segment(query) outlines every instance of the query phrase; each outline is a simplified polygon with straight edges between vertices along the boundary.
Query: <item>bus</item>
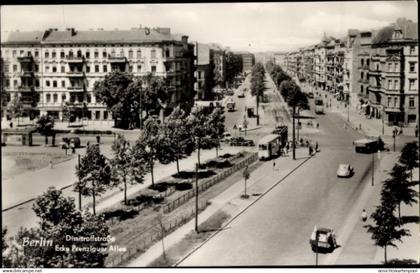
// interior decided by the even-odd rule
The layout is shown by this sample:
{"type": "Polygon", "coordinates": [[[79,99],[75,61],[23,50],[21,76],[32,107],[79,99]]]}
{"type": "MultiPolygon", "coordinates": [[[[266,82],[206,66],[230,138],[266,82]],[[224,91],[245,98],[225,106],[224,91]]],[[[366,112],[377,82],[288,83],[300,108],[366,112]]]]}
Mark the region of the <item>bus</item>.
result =
{"type": "Polygon", "coordinates": [[[315,99],[315,113],[318,114],[323,114],[324,112],[324,105],[323,101],[321,97],[319,97],[315,99]]]}
{"type": "Polygon", "coordinates": [[[258,146],[258,156],[260,160],[269,159],[276,155],[277,156],[279,156],[281,152],[282,145],[282,141],[281,140],[282,136],[277,134],[269,134],[260,140],[258,146]]]}

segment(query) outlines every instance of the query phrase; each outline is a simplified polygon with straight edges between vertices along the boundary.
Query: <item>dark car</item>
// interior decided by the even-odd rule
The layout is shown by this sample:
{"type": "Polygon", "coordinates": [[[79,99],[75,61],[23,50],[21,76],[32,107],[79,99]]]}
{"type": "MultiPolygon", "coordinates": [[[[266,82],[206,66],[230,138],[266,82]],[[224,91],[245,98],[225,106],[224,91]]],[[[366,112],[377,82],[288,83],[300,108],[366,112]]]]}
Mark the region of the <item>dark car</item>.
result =
{"type": "Polygon", "coordinates": [[[308,95],[308,97],[312,99],[313,97],[314,99],[314,93],[313,92],[309,92],[308,95]]]}
{"type": "Polygon", "coordinates": [[[255,144],[253,140],[242,138],[244,137],[235,137],[231,139],[230,144],[232,146],[255,146],[255,144]]]}

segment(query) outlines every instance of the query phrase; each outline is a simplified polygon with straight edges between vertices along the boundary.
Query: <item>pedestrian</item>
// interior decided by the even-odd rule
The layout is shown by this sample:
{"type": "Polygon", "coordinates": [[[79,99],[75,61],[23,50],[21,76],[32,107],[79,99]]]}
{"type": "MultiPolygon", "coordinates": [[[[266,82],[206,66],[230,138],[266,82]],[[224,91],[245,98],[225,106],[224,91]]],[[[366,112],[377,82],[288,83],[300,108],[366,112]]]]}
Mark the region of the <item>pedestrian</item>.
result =
{"type": "Polygon", "coordinates": [[[75,154],[75,146],[74,142],[71,142],[70,145],[71,151],[72,149],[72,154],[75,154]]]}
{"type": "Polygon", "coordinates": [[[276,166],[275,160],[273,160],[273,170],[275,170],[275,164],[276,166]]]}
{"type": "Polygon", "coordinates": [[[361,215],[363,223],[364,222],[367,220],[367,213],[365,209],[363,209],[361,215]]]}
{"type": "Polygon", "coordinates": [[[97,144],[100,144],[100,136],[98,135],[96,136],[97,144]]]}
{"type": "Polygon", "coordinates": [[[50,169],[53,169],[53,163],[51,159],[49,162],[49,165],[50,169]]]}
{"type": "Polygon", "coordinates": [[[316,126],[318,130],[319,128],[319,123],[317,121],[317,125],[316,126]]]}
{"type": "Polygon", "coordinates": [[[10,128],[13,128],[13,122],[9,122],[11,123],[9,124],[10,128]]]}
{"type": "Polygon", "coordinates": [[[359,122],[359,130],[362,130],[362,126],[359,122]]]}
{"type": "Polygon", "coordinates": [[[309,156],[312,156],[313,150],[312,146],[309,146],[309,156]]]}
{"type": "Polygon", "coordinates": [[[418,137],[419,130],[418,129],[418,125],[416,125],[415,130],[415,136],[418,137]]]}
{"type": "Polygon", "coordinates": [[[403,130],[401,126],[400,128],[399,135],[402,135],[403,134],[403,130]]]}
{"type": "Polygon", "coordinates": [[[317,141],[315,144],[315,152],[318,152],[319,145],[317,141]]]}
{"type": "Polygon", "coordinates": [[[288,154],[290,146],[288,141],[286,144],[286,153],[288,154]]]}

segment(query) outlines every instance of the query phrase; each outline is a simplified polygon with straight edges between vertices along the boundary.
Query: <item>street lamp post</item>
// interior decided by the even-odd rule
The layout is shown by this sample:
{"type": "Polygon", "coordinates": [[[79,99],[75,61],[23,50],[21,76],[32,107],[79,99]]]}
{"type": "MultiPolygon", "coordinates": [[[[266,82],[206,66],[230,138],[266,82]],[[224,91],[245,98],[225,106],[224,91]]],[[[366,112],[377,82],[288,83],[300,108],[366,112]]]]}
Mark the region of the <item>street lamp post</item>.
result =
{"type": "Polygon", "coordinates": [[[372,153],[372,174],[371,181],[371,185],[374,186],[374,167],[375,169],[374,164],[374,157],[375,153],[372,153]]]}
{"type": "Polygon", "coordinates": [[[382,105],[382,135],[384,135],[384,110],[382,105]]]}
{"type": "Polygon", "coordinates": [[[198,232],[198,173],[199,165],[200,164],[196,163],[196,168],[195,173],[196,171],[195,188],[195,230],[197,234],[198,232]]]}
{"type": "Polygon", "coordinates": [[[392,134],[393,140],[393,149],[394,153],[396,149],[396,142],[395,144],[396,140],[396,132],[397,131],[393,130],[393,136],[392,134]]]}
{"type": "Polygon", "coordinates": [[[347,121],[350,122],[349,116],[350,114],[350,94],[348,94],[347,109],[347,121]]]}
{"type": "MultiPolygon", "coordinates": [[[[82,208],[82,195],[81,188],[80,177],[78,176],[79,189],[78,193],[79,197],[79,209],[81,212],[82,208]]],[[[80,159],[81,157],[79,153],[78,156],[78,166],[80,170],[80,159]]]]}

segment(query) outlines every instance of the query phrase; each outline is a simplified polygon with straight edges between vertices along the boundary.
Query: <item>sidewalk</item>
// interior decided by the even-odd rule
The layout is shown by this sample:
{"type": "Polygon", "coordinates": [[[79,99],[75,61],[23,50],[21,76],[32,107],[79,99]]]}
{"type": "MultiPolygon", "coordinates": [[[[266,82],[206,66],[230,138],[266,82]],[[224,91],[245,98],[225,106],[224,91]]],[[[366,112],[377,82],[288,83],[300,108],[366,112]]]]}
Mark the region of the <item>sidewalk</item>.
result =
{"type": "MultiPolygon", "coordinates": [[[[239,197],[244,191],[244,183],[242,178],[238,179],[232,186],[216,197],[210,200],[211,205],[200,214],[198,218],[199,224],[204,222],[217,212],[221,210],[228,213],[233,218],[246,208],[267,190],[298,166],[307,160],[307,149],[297,149],[296,151],[298,160],[292,160],[291,157],[281,157],[276,160],[276,167],[273,171],[272,161],[268,161],[250,174],[250,178],[247,183],[247,192],[251,197],[245,200],[239,197]],[[252,196],[255,192],[258,196],[252,196]]],[[[144,253],[129,263],[126,267],[146,267],[156,259],[160,257],[162,253],[162,249],[161,240],[152,246],[144,253]]],[[[195,220],[193,219],[164,238],[164,243],[167,250],[179,242],[189,233],[194,230],[195,224],[195,220]]],[[[234,179],[232,176],[226,179],[234,179]]],[[[180,259],[180,257],[172,257],[180,259]]]]}

